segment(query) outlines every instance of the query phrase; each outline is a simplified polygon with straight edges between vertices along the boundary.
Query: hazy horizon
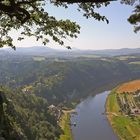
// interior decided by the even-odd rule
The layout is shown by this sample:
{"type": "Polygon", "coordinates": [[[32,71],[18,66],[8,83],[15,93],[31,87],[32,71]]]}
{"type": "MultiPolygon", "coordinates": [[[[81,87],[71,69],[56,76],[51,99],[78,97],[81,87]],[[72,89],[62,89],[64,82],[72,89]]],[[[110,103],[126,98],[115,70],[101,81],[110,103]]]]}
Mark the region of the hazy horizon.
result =
{"type": "Polygon", "coordinates": [[[14,50],[10,47],[6,47],[0,48],[0,50],[4,50],[8,49],[9,50],[10,49],[14,51],[18,50],[20,48],[27,48],[28,49],[29,48],[34,49],[38,47],[39,48],[46,48],[54,50],[63,51],[71,51],[69,52],[77,50],[78,52],[78,50],[81,51],[104,51],[113,50],[114,51],[126,49],[133,49],[131,50],[136,49],[140,49],[139,47],[131,48],[113,48],[99,49],[90,49],[82,48],[84,49],[80,48],[76,48],[74,47],[70,49],[70,50],[64,47],[52,47],[40,45],[39,46],[35,46],[21,47],[16,47],[16,50],[14,50]]]}

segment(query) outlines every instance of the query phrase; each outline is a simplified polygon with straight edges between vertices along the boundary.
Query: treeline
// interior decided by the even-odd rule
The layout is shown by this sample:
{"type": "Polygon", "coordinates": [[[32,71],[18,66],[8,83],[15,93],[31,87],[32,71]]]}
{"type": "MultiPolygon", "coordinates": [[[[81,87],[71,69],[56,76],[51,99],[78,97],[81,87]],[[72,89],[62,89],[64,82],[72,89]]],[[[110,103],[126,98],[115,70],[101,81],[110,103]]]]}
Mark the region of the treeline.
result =
{"type": "Polygon", "coordinates": [[[120,60],[116,58],[74,58],[68,60],[64,59],[57,59],[53,58],[49,59],[45,58],[44,60],[40,61],[36,61],[32,58],[28,58],[16,59],[12,60],[12,58],[9,60],[0,61],[0,72],[1,76],[0,83],[8,86],[14,88],[18,88],[26,93],[32,93],[38,96],[43,97],[47,99],[49,104],[57,104],[61,103],[66,104],[71,104],[71,102],[76,101],[92,93],[91,92],[96,93],[100,90],[103,90],[109,88],[118,84],[118,83],[133,79],[136,79],[140,77],[140,65],[132,65],[128,63],[130,62],[120,60]]]}

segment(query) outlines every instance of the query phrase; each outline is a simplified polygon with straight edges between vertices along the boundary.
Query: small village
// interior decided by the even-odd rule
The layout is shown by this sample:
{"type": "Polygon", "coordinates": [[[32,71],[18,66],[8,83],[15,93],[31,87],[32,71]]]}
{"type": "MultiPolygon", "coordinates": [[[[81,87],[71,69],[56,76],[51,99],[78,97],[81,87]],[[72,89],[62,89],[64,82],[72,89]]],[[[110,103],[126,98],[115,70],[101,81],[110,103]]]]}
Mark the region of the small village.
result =
{"type": "MultiPolygon", "coordinates": [[[[51,104],[48,108],[51,113],[56,117],[58,125],[62,120],[62,116],[66,113],[67,115],[67,113],[73,115],[71,114],[77,115],[77,112],[75,110],[65,109],[67,108],[63,109],[65,108],[58,106],[56,106],[52,104],[52,106],[51,104]]],[[[73,126],[71,125],[76,126],[77,125],[76,122],[71,123],[70,121],[68,125],[70,125],[73,126]]]]}
{"type": "Polygon", "coordinates": [[[117,96],[117,100],[118,104],[121,109],[120,112],[126,114],[124,115],[136,116],[140,115],[140,90],[138,90],[134,92],[127,92],[119,93],[115,96],[117,96]]]}
{"type": "Polygon", "coordinates": [[[52,104],[52,106],[51,104],[48,108],[51,113],[56,117],[57,121],[57,123],[59,123],[61,116],[63,113],[63,112],[61,107],[58,107],[52,104]]]}

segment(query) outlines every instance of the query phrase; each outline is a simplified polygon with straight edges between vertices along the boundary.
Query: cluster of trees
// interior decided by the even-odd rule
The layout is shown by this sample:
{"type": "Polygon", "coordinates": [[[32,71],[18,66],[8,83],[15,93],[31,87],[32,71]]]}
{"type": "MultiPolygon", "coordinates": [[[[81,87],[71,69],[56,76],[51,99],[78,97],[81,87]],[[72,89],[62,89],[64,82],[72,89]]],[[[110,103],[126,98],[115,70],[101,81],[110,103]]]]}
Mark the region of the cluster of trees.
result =
{"type": "Polygon", "coordinates": [[[13,140],[11,139],[18,140],[37,140],[41,139],[52,140],[58,140],[60,135],[62,132],[61,128],[58,126],[56,118],[49,112],[47,100],[44,99],[31,94],[29,95],[28,95],[21,93],[17,90],[13,90],[6,88],[1,88],[0,91],[0,95],[2,96],[3,100],[3,104],[0,104],[1,113],[0,116],[0,139],[5,138],[3,139],[9,140],[13,140]]]}
{"type": "Polygon", "coordinates": [[[122,61],[115,58],[109,59],[111,58],[89,58],[91,59],[83,58],[79,58],[70,60],[61,61],[47,60],[39,61],[35,61],[31,58],[25,61],[25,59],[18,59],[13,61],[12,58],[9,60],[1,60],[0,63],[1,66],[0,71],[1,77],[0,82],[2,85],[6,85],[15,88],[19,88],[23,91],[27,91],[29,93],[46,98],[49,102],[49,104],[56,103],[54,104],[62,103],[66,104],[67,103],[72,103],[72,101],[76,101],[85,96],[86,96],[92,92],[98,92],[99,89],[103,91],[105,87],[108,88],[113,86],[120,82],[126,81],[126,80],[138,78],[140,75],[140,65],[133,65],[129,64],[129,61],[122,61]]]}
{"type": "MultiPolygon", "coordinates": [[[[100,21],[105,21],[109,23],[108,19],[104,16],[100,15],[100,13],[96,12],[95,8],[96,9],[100,8],[100,7],[109,5],[111,0],[0,0],[0,33],[0,47],[9,46],[13,47],[15,50],[15,46],[13,44],[13,39],[9,34],[9,32],[13,29],[20,30],[21,34],[18,38],[18,40],[22,40],[26,36],[35,36],[36,40],[40,40],[42,41],[44,45],[49,42],[48,36],[50,37],[61,45],[64,45],[64,41],[67,37],[76,38],[77,36],[80,32],[80,26],[74,22],[73,22],[69,20],[58,20],[54,17],[50,15],[49,14],[45,9],[45,4],[50,4],[54,6],[68,8],[70,4],[76,3],[78,11],[82,11],[83,15],[87,18],[93,18],[100,21]]],[[[133,14],[129,17],[128,21],[135,26],[135,32],[136,32],[140,30],[140,24],[139,26],[140,20],[140,5],[139,0],[121,0],[121,2],[127,4],[132,5],[136,4],[135,9],[133,14]]],[[[71,47],[66,47],[69,48],[71,47]]]]}

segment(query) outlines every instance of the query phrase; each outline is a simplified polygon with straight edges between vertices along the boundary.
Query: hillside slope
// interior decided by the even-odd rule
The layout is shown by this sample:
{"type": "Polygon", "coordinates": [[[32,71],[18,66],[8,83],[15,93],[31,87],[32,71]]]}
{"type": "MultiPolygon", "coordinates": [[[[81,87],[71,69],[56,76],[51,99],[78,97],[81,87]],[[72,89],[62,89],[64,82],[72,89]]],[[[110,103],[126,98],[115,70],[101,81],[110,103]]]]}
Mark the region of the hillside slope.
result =
{"type": "Polygon", "coordinates": [[[60,128],[57,124],[56,118],[48,111],[48,104],[46,100],[41,98],[34,95],[28,95],[20,93],[17,91],[9,91],[9,89],[3,88],[1,88],[0,91],[0,139],[9,140],[58,140],[59,137],[61,133],[61,129],[60,128]]]}
{"type": "Polygon", "coordinates": [[[86,97],[90,94],[99,92],[99,90],[103,90],[111,88],[119,83],[132,79],[140,78],[140,65],[133,65],[128,62],[119,60],[114,58],[87,58],[65,59],[46,58],[30,57],[24,57],[23,56],[16,58],[14,57],[10,59],[6,60],[0,60],[0,66],[1,64],[0,71],[1,76],[0,83],[2,85],[6,85],[12,88],[20,88],[23,92],[32,93],[38,96],[46,98],[48,100],[49,104],[68,103],[79,100],[82,98],[86,97]]]}

